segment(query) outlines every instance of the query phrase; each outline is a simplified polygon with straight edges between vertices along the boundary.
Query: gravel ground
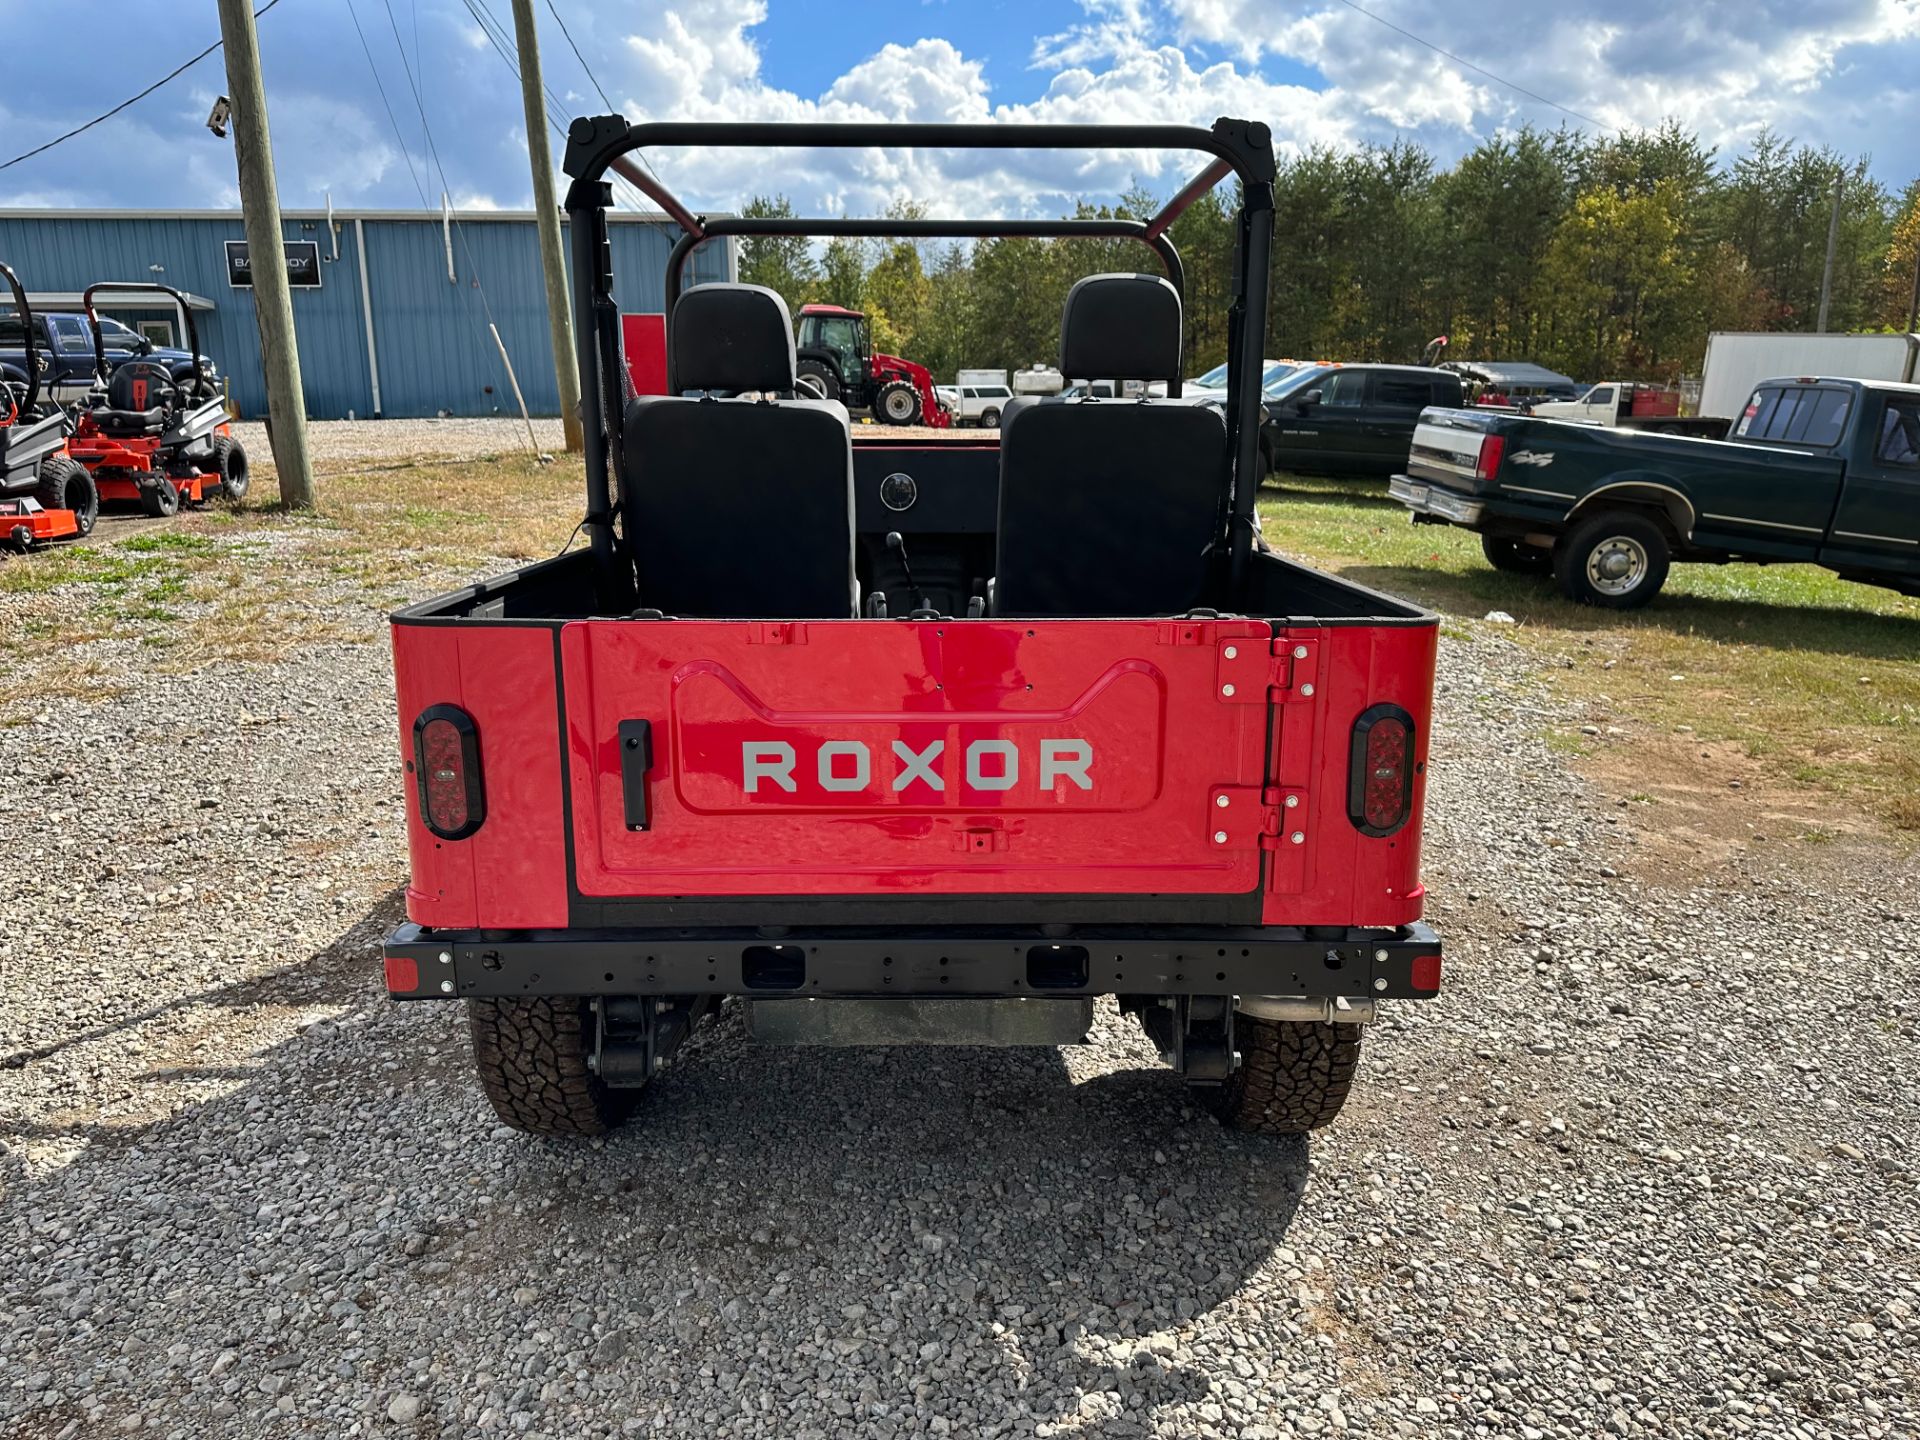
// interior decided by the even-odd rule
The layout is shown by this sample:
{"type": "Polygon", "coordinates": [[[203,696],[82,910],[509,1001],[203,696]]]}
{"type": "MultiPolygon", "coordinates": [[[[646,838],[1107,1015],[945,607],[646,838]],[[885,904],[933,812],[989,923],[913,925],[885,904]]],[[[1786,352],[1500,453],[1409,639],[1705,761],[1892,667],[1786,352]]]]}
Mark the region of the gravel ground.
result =
{"type": "Polygon", "coordinates": [[[382,999],[376,937],[398,918],[404,854],[386,652],[371,614],[364,642],[315,646],[278,663],[142,676],[137,648],[92,647],[130,686],[107,701],[50,700],[0,749],[0,851],[15,861],[0,918],[0,1435],[733,1437],[1032,1436],[1913,1436],[1920,1433],[1915,954],[1887,899],[1915,892],[1911,860],[1813,851],[1686,889],[1635,876],[1642,810],[1592,794],[1536,736],[1555,715],[1522,654],[1492,632],[1447,642],[1428,840],[1434,917],[1452,943],[1445,996],[1399,1007],[1370,1033],[1348,1114],[1309,1143],[1231,1135],[1195,1108],[1109,1008],[1093,1048],[1040,1052],[754,1050],[731,1011],[674,1061],[628,1130],[605,1143],[539,1143],[497,1127],[472,1080],[460,1013],[382,999]]]}
{"type": "MultiPolygon", "coordinates": [[[[524,452],[528,448],[527,427],[520,419],[490,418],[405,419],[309,422],[309,444],[316,466],[329,466],[336,462],[414,456],[470,456],[488,453],[524,452]]],[[[235,423],[234,432],[247,448],[250,456],[267,463],[271,456],[264,425],[258,422],[235,423]]],[[[534,418],[533,429],[542,451],[557,452],[565,445],[559,418],[534,418]]]]}

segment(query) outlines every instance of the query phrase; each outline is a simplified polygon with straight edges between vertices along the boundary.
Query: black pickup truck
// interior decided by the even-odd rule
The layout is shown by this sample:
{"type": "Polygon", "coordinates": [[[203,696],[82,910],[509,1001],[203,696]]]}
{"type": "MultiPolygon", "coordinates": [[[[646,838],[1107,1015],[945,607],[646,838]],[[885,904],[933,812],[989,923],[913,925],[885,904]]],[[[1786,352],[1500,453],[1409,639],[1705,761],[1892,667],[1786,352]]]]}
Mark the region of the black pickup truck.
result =
{"type": "Polygon", "coordinates": [[[1490,563],[1511,571],[1551,572],[1569,599],[1614,608],[1643,606],[1661,589],[1672,562],[1816,563],[1850,579],[1920,597],[1920,386],[1823,377],[1796,377],[1761,382],[1725,441],[1663,435],[1488,412],[1431,409],[1421,417],[1406,473],[1393,477],[1389,492],[1412,511],[1416,522],[1452,524],[1478,531],[1490,563]]]}
{"type": "MultiPolygon", "coordinates": [[[[45,398],[59,404],[82,399],[97,387],[96,356],[88,316],[81,312],[34,313],[24,321],[16,314],[0,315],[0,379],[24,384],[26,359],[25,324],[32,324],[42,368],[41,383],[45,398]]],[[[141,357],[165,366],[178,383],[191,379],[195,357],[185,350],[157,346],[131,328],[108,317],[100,317],[102,349],[109,370],[125,360],[141,357]]],[[[199,363],[209,380],[217,374],[212,360],[202,356],[199,363]]]]}

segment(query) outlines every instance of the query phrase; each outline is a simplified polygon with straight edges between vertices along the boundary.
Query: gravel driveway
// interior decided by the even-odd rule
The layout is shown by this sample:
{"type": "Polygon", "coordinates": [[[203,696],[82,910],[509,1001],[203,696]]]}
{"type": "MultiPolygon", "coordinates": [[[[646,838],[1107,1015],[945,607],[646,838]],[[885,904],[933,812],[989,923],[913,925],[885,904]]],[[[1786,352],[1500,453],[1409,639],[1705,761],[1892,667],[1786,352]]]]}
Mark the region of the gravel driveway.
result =
{"type": "Polygon", "coordinates": [[[1522,655],[1493,632],[1447,641],[1428,842],[1434,917],[1452,944],[1447,992],[1437,1003],[1400,1005],[1370,1034],[1348,1114],[1308,1144],[1230,1135],[1190,1106],[1133,1028],[1107,1010],[1096,1047],[1055,1052],[753,1050],[732,1012],[675,1060],[628,1131],[603,1144],[538,1143],[496,1127],[473,1081],[459,1012],[383,1000],[376,937],[399,917],[404,854],[388,668],[377,616],[363,616],[366,643],[328,643],[271,663],[142,676],[136,652],[95,647],[129,688],[105,701],[50,700],[0,747],[0,1122],[0,1436],[768,1436],[1903,1436],[1920,1435],[1920,1222],[1914,952],[1895,904],[1920,881],[1912,861],[1817,854],[1685,890],[1634,877],[1641,810],[1592,795],[1536,737],[1552,714],[1522,655]]]}

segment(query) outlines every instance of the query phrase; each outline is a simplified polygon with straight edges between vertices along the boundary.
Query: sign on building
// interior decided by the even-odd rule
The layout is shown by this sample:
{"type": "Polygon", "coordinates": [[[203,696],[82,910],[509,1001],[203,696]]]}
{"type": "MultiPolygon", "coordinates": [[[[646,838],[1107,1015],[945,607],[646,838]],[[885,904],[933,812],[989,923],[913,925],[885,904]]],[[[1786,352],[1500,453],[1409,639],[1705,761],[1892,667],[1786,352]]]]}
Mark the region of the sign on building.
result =
{"type": "MultiPolygon", "coordinates": [[[[289,284],[294,287],[317,288],[321,286],[321,267],[318,241],[284,241],[286,270],[289,284]]],[[[249,288],[253,285],[247,241],[225,241],[228,278],[231,287],[249,288]]]]}

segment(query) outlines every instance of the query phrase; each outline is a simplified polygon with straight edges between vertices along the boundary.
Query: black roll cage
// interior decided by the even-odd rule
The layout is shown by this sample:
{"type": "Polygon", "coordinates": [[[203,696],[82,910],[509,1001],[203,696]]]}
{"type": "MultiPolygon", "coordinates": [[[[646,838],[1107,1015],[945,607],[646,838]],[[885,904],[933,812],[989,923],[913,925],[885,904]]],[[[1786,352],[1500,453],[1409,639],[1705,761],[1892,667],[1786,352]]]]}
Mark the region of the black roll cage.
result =
{"type": "Polygon", "coordinates": [[[97,282],[83,290],[82,299],[93,338],[96,380],[102,387],[107,384],[110,372],[106,363],[103,334],[94,305],[94,296],[102,291],[109,294],[134,293],[164,294],[172,299],[180,317],[193,361],[192,399],[208,400],[215,394],[211,380],[205,374],[190,305],[182,292],[159,282],[97,282]]]}
{"type": "Polygon", "coordinates": [[[587,489],[586,527],[601,587],[614,602],[623,594],[613,524],[612,474],[622,465],[625,370],[606,216],[613,199],[608,171],[621,175],[661,208],[684,231],[669,260],[663,306],[670,316],[689,254],[704,239],[727,235],[836,235],[899,238],[988,238],[1017,235],[1134,238],[1154,249],[1174,286],[1184,292],[1184,273],[1167,231],[1181,213],[1231,174],[1240,180],[1241,204],[1236,220],[1235,274],[1228,320],[1228,382],[1225,414],[1232,460],[1232,499],[1227,526],[1230,584],[1239,593],[1254,541],[1262,367],[1276,170],[1269,128],[1262,122],[1221,118],[1209,129],[1167,125],[984,125],[665,122],[633,125],[622,115],[577,118],[570,127],[563,168],[572,181],[566,200],[572,256],[572,307],[582,400],[587,489]],[[769,149],[794,148],[1125,150],[1193,151],[1213,159],[1150,220],[991,221],[702,218],[691,212],[648,170],[627,158],[638,150],[664,146],[769,149]]]}
{"type": "Polygon", "coordinates": [[[20,314],[24,333],[24,347],[27,372],[27,395],[24,405],[14,406],[10,391],[7,396],[8,404],[7,423],[12,423],[15,418],[30,419],[36,410],[40,386],[40,371],[38,347],[33,324],[33,312],[25,290],[12,268],[0,262],[0,276],[4,276],[14,304],[20,314]]]}

